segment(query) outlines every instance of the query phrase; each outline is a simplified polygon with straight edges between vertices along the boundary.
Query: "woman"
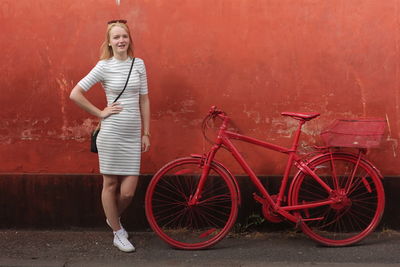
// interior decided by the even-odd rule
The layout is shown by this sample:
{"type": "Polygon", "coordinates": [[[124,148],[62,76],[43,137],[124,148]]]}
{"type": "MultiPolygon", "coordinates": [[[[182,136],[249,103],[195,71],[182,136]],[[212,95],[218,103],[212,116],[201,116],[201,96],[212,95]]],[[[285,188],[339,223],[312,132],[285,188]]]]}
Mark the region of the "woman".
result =
{"type": "Polygon", "coordinates": [[[150,134],[149,130],[150,116],[150,106],[147,88],[147,81],[145,65],[142,59],[133,57],[132,39],[126,20],[108,21],[106,37],[101,49],[101,55],[100,60],[87,76],[82,79],[72,90],[70,97],[76,104],[91,114],[101,119],[101,129],[97,139],[97,144],[99,159],[100,171],[103,176],[103,186],[101,198],[107,224],[112,228],[114,235],[113,244],[122,251],[127,252],[135,251],[135,247],[128,241],[128,234],[121,224],[119,217],[131,202],[136,189],[140,166],[141,151],[146,152],[150,147],[150,134]],[[96,108],[84,95],[96,82],[101,82],[106,94],[108,106],[103,109],[96,108]],[[112,103],[124,88],[133,59],[134,61],[129,81],[125,90],[116,103],[112,103]]]}

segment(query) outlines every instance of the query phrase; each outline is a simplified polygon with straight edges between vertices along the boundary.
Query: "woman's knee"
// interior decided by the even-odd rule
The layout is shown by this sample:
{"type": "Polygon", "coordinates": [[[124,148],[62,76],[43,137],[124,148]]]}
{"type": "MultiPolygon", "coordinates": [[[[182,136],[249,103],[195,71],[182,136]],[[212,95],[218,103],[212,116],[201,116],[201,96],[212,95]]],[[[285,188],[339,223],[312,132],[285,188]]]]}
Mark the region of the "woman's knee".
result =
{"type": "Polygon", "coordinates": [[[105,176],[103,180],[103,191],[108,192],[116,192],[118,188],[119,185],[118,180],[117,178],[110,176],[105,176]]]}
{"type": "Polygon", "coordinates": [[[133,190],[122,190],[120,193],[120,197],[125,200],[130,200],[134,197],[135,193],[135,191],[133,190]]]}
{"type": "Polygon", "coordinates": [[[125,199],[129,199],[133,198],[134,195],[136,190],[138,179],[138,177],[136,176],[128,176],[122,178],[121,187],[121,192],[120,190],[121,197],[125,199]]]}

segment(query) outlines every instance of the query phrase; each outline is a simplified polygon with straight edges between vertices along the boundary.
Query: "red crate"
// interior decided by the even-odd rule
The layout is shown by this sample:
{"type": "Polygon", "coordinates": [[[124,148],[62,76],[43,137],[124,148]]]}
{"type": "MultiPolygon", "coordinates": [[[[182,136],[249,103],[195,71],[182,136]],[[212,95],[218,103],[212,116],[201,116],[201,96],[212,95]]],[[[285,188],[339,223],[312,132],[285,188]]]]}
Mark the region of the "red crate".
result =
{"type": "Polygon", "coordinates": [[[330,147],[346,147],[369,148],[377,147],[379,146],[385,130],[386,120],[381,118],[374,119],[338,119],[333,122],[333,124],[323,131],[322,131],[321,135],[326,145],[330,147]]]}

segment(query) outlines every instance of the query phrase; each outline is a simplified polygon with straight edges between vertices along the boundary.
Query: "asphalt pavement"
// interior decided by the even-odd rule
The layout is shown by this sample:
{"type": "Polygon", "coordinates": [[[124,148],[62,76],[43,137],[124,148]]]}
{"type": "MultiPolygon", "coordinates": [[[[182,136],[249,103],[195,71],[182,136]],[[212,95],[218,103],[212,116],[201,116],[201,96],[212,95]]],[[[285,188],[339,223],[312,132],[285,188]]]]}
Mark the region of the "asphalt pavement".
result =
{"type": "Polygon", "coordinates": [[[83,266],[87,267],[124,266],[227,266],[231,267],[240,266],[336,266],[400,266],[400,233],[396,231],[386,230],[374,233],[362,242],[354,246],[335,248],[320,246],[301,233],[295,231],[273,232],[255,232],[248,234],[232,234],[212,248],[198,251],[184,251],[171,248],[162,241],[152,232],[130,232],[131,239],[137,247],[137,251],[133,253],[124,253],[112,246],[112,233],[104,230],[83,230],[79,229],[72,231],[54,231],[0,230],[0,267],[58,267],[83,266]]]}

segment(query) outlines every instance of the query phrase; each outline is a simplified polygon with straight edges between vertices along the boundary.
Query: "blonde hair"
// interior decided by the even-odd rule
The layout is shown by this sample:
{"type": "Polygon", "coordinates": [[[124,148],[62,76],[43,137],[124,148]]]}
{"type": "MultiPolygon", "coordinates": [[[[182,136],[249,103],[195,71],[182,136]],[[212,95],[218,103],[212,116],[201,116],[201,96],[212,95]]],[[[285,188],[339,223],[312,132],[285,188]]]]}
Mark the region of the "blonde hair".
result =
{"type": "Polygon", "coordinates": [[[115,23],[108,24],[106,33],[105,38],[105,40],[101,46],[100,51],[100,60],[107,59],[108,59],[114,56],[113,51],[111,46],[109,46],[110,40],[110,32],[113,27],[118,26],[122,28],[128,33],[129,39],[129,44],[127,52],[128,56],[132,57],[133,59],[134,55],[133,48],[133,43],[128,25],[124,23],[117,22],[115,23]]]}

